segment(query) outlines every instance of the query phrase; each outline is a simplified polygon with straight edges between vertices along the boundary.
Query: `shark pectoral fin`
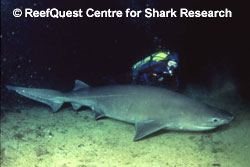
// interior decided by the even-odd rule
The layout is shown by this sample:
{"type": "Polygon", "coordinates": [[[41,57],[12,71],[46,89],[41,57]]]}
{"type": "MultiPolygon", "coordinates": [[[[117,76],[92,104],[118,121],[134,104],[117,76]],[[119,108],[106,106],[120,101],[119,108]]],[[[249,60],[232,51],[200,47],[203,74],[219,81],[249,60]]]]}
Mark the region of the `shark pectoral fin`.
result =
{"type": "Polygon", "coordinates": [[[136,123],[136,133],[134,138],[134,142],[135,141],[142,139],[144,137],[149,135],[166,127],[165,125],[158,122],[154,120],[146,120],[148,121],[140,122],[136,123]]]}
{"type": "Polygon", "coordinates": [[[81,105],[76,103],[71,103],[72,106],[74,110],[79,110],[77,109],[81,108],[81,105]]]}
{"type": "Polygon", "coordinates": [[[50,107],[53,111],[53,112],[57,112],[61,107],[63,104],[63,102],[59,102],[59,101],[56,102],[51,100],[39,98],[37,97],[33,97],[25,96],[30,98],[32,98],[30,99],[36,100],[45,104],[49,105],[50,107]]]}
{"type": "Polygon", "coordinates": [[[61,107],[63,103],[49,102],[45,103],[47,104],[52,108],[53,112],[57,112],[61,107]]]}
{"type": "Polygon", "coordinates": [[[94,117],[95,115],[95,120],[97,120],[103,117],[105,117],[105,114],[102,112],[94,110],[94,115],[95,113],[94,117]]]}

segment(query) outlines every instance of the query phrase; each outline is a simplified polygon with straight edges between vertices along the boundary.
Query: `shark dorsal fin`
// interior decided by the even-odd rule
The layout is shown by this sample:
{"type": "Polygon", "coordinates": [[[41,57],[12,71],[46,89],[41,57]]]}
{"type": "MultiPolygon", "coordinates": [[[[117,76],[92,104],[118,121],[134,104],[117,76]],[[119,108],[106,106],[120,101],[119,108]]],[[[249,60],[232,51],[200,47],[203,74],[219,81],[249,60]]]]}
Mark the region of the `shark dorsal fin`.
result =
{"type": "Polygon", "coordinates": [[[83,82],[79,80],[75,80],[75,86],[73,90],[74,91],[84,88],[89,88],[90,86],[83,82]]]}

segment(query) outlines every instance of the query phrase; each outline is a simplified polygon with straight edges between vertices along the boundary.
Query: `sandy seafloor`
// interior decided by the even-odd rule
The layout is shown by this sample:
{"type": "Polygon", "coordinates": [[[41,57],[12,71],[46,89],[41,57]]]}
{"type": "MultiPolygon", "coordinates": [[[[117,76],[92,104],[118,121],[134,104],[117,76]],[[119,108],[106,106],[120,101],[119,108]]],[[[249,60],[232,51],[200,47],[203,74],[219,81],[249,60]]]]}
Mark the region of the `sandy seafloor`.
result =
{"type": "Polygon", "coordinates": [[[248,167],[250,164],[250,112],[248,107],[231,100],[225,100],[226,96],[219,98],[211,96],[202,101],[227,110],[236,114],[236,119],[228,126],[224,127],[212,132],[201,133],[162,131],[141,141],[135,142],[132,141],[135,133],[135,128],[133,125],[113,120],[108,118],[95,121],[93,117],[93,113],[89,110],[74,111],[70,106],[64,106],[58,113],[53,113],[50,108],[44,105],[31,101],[29,105],[18,104],[7,109],[3,108],[4,114],[1,120],[1,166],[4,167],[124,167],[122,166],[131,167],[248,167]]]}

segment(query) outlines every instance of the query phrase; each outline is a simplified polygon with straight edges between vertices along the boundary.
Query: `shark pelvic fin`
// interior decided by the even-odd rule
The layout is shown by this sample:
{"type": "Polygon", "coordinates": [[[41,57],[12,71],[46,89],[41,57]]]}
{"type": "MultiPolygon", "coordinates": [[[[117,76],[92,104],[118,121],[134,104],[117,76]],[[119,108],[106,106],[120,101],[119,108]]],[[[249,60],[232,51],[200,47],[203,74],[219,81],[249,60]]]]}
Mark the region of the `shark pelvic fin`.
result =
{"type": "Polygon", "coordinates": [[[100,112],[95,110],[94,112],[95,120],[97,120],[103,117],[105,117],[105,114],[102,112],[100,112]]]}
{"type": "Polygon", "coordinates": [[[143,122],[140,122],[136,123],[136,135],[135,133],[134,141],[136,141],[142,139],[144,137],[149,135],[166,127],[165,125],[158,122],[154,120],[147,120],[143,122]]]}
{"type": "Polygon", "coordinates": [[[75,80],[75,86],[73,90],[74,91],[85,88],[89,88],[90,86],[87,84],[79,80],[75,80]]]}
{"type": "Polygon", "coordinates": [[[72,106],[74,110],[79,110],[77,109],[81,108],[81,105],[76,103],[71,103],[72,106]]]}

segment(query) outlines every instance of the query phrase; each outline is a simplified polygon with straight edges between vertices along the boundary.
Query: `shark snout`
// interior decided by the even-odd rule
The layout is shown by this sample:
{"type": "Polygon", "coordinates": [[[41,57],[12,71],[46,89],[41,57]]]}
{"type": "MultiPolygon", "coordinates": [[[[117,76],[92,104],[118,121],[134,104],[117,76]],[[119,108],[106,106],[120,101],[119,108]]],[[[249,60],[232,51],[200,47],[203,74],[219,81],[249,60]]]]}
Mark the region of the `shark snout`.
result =
{"type": "Polygon", "coordinates": [[[234,115],[230,113],[229,112],[227,117],[228,123],[232,121],[234,119],[234,115]]]}
{"type": "Polygon", "coordinates": [[[212,115],[214,116],[207,121],[209,122],[204,122],[202,125],[204,129],[209,128],[207,129],[211,128],[210,129],[216,128],[216,127],[225,125],[229,123],[234,119],[234,115],[228,112],[224,111],[219,111],[214,115],[212,115]]]}
{"type": "MultiPolygon", "coordinates": [[[[225,112],[221,118],[221,120],[220,125],[224,125],[229,123],[234,119],[234,115],[230,113],[226,112],[226,114],[225,112]]],[[[219,125],[219,122],[218,123],[219,125]]]]}

